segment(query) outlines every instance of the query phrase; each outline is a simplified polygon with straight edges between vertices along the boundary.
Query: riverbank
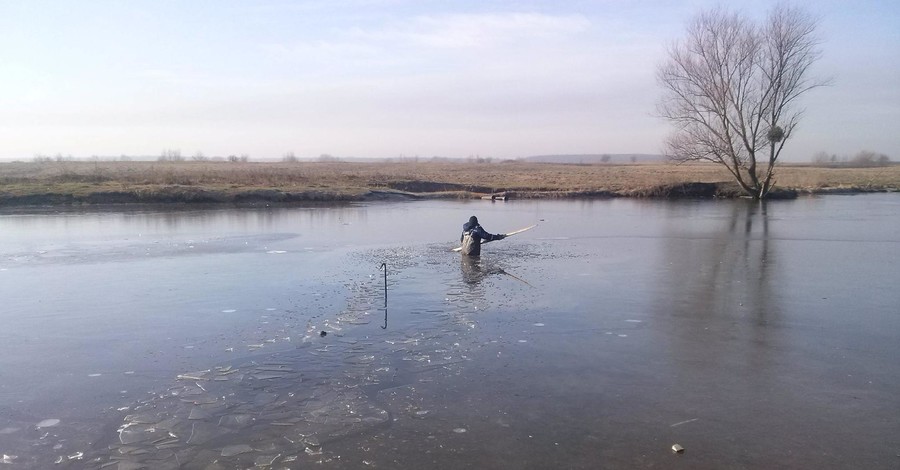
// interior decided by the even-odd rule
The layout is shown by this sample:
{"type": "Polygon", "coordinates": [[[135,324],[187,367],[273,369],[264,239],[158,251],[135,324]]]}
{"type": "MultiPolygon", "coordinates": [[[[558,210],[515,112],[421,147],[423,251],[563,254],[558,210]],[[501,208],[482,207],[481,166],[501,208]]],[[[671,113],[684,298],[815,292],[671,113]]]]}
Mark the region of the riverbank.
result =
{"type": "MultiPolygon", "coordinates": [[[[613,197],[686,198],[741,197],[741,191],[722,167],[706,164],[563,165],[516,162],[489,163],[417,162],[390,163],[300,162],[295,163],[167,162],[64,162],[0,163],[0,206],[55,206],[60,205],[202,203],[225,204],[281,204],[427,198],[480,198],[486,195],[500,195],[510,198],[594,198],[613,197]]],[[[793,197],[800,194],[900,191],[900,165],[874,168],[826,168],[786,164],[778,169],[776,197],[793,197]]]]}

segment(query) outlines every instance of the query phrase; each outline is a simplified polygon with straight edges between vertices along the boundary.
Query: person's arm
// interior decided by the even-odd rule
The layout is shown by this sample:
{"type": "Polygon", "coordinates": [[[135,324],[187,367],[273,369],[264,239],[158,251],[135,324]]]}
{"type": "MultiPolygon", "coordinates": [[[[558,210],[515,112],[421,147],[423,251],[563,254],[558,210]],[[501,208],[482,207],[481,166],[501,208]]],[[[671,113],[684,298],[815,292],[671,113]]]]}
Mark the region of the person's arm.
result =
{"type": "Polygon", "coordinates": [[[477,235],[481,238],[486,241],[502,240],[506,235],[500,234],[492,234],[486,231],[479,225],[476,229],[477,235]]]}

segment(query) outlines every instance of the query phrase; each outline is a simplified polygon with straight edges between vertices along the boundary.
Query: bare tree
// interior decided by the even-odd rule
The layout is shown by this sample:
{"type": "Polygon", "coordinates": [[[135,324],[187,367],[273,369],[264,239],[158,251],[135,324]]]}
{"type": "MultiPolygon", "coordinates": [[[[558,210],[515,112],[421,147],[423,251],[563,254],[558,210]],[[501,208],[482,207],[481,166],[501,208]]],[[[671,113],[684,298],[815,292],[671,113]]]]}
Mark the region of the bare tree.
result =
{"type": "Polygon", "coordinates": [[[158,159],[158,161],[180,162],[185,160],[180,150],[176,149],[164,149],[158,159]]]}
{"type": "Polygon", "coordinates": [[[866,150],[861,150],[850,160],[850,165],[856,167],[863,167],[886,166],[890,164],[891,158],[885,154],[866,150]]]}
{"type": "Polygon", "coordinates": [[[810,68],[821,55],[816,34],[818,20],[800,8],[778,5],[770,12],[765,23],[757,25],[742,15],[719,8],[702,12],[687,27],[687,36],[669,49],[667,60],[658,67],[657,78],[665,93],[658,106],[660,115],[675,125],[676,129],[666,142],[668,156],[679,161],[709,161],[724,165],[747,194],[758,199],[766,198],[774,183],[775,165],[787,140],[793,135],[803,111],[796,108],[798,97],[827,82],[809,77],[810,68]]]}

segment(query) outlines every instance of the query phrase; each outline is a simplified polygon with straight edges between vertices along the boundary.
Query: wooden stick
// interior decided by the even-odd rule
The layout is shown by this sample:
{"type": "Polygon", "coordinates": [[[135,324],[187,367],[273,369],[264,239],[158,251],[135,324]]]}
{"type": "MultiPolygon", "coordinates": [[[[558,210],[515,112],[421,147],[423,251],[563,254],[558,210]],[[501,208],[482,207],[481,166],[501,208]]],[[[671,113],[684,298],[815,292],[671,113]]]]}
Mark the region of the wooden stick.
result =
{"type": "Polygon", "coordinates": [[[513,235],[529,230],[536,227],[537,226],[536,224],[522,229],[521,229],[508,233],[505,234],[506,237],[513,235]]]}

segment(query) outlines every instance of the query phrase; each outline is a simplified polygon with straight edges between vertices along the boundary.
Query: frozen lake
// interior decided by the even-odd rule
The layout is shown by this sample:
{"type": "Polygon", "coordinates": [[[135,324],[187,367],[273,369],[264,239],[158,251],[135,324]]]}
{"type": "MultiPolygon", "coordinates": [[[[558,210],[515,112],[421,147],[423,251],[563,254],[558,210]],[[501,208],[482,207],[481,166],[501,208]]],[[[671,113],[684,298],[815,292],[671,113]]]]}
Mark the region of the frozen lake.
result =
{"type": "Polygon", "coordinates": [[[900,194],[805,198],[761,204],[748,201],[430,201],[301,208],[72,211],[0,214],[0,459],[11,468],[307,468],[419,468],[897,468],[900,455],[900,194]],[[490,233],[508,232],[537,223],[536,229],[485,246],[479,261],[465,260],[455,253],[461,225],[475,214],[490,233]],[[674,455],[674,443],[687,449],[674,455]]]}

